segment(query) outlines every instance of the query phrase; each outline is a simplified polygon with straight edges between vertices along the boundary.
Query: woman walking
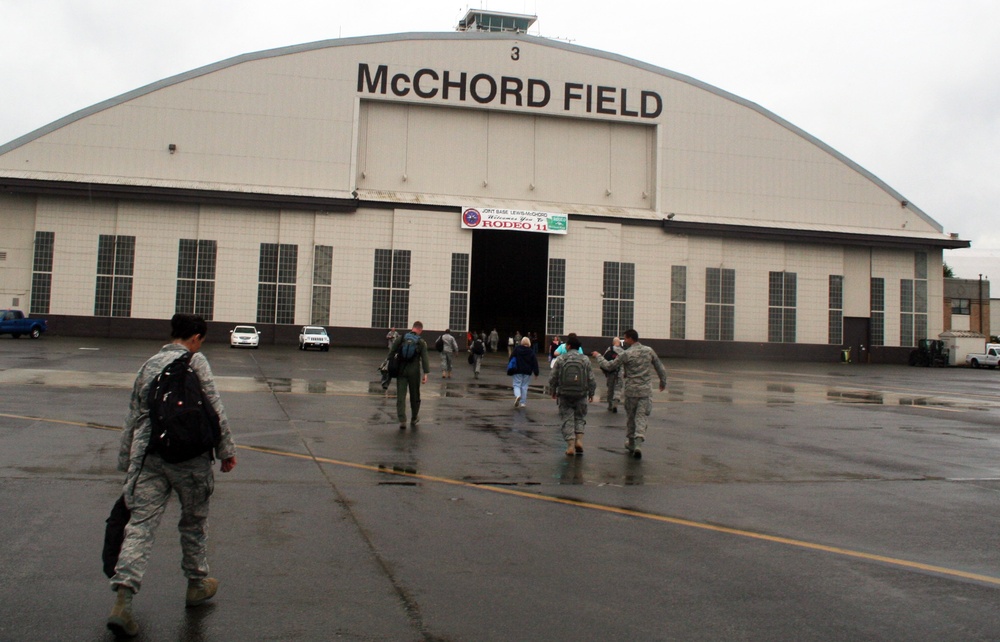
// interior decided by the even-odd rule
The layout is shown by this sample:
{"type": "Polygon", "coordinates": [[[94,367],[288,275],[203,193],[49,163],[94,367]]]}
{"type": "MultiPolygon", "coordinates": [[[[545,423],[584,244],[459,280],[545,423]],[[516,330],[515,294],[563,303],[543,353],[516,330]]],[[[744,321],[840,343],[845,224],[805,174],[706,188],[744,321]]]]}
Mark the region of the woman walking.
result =
{"type": "Polygon", "coordinates": [[[508,375],[513,375],[514,408],[525,407],[529,383],[533,374],[536,379],[539,375],[539,368],[537,358],[531,347],[530,337],[523,337],[519,345],[514,348],[512,355],[512,364],[508,369],[508,375]]]}

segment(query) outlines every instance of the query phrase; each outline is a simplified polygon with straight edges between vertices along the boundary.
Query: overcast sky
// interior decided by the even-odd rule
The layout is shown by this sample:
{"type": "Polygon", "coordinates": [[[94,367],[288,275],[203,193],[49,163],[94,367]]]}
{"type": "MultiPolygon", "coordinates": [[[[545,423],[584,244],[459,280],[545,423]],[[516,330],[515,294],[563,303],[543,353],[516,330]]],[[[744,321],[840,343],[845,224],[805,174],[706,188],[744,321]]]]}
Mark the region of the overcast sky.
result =
{"type": "Polygon", "coordinates": [[[1000,233],[996,205],[1000,200],[1000,8],[998,0],[841,0],[823,3],[798,0],[658,0],[616,3],[585,0],[497,0],[467,4],[440,0],[367,2],[330,0],[172,0],[168,3],[137,0],[0,0],[3,29],[0,51],[0,145],[77,110],[169,76],[244,53],[334,38],[417,31],[451,31],[469,7],[538,15],[531,33],[634,58],[702,81],[752,101],[817,137],[882,179],[950,231],[973,243],[972,250],[947,251],[944,258],[962,278],[992,277],[1000,282],[1000,233]]]}

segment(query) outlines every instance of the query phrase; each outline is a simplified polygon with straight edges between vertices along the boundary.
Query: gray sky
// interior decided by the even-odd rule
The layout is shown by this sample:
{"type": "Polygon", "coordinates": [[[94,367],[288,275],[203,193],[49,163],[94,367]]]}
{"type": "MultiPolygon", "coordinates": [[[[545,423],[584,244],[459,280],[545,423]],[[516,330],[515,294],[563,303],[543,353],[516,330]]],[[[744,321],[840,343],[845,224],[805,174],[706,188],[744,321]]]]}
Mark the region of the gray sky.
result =
{"type": "Polygon", "coordinates": [[[0,0],[5,35],[0,42],[0,143],[7,142],[77,110],[169,76],[244,53],[333,38],[417,31],[451,31],[469,7],[539,15],[532,33],[626,56],[696,78],[752,101],[812,134],[875,174],[950,231],[972,241],[972,249],[946,252],[945,259],[961,277],[977,278],[980,273],[1000,281],[1000,229],[994,204],[1000,202],[1000,2],[993,0],[842,0],[822,3],[805,0],[660,0],[614,3],[585,0],[499,0],[466,3],[437,0],[367,2],[328,0],[173,0],[169,3],[131,0],[0,0]]]}

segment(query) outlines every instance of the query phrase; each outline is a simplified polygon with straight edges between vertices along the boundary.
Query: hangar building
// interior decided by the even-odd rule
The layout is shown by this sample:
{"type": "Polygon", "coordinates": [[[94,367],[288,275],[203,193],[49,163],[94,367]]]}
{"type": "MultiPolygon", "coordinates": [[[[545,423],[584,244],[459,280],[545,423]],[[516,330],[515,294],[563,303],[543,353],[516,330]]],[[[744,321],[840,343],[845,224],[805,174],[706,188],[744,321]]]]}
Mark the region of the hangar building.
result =
{"type": "Polygon", "coordinates": [[[92,106],[0,146],[0,301],[49,318],[52,332],[96,336],[164,336],[165,321],[175,312],[197,312],[212,320],[216,340],[236,323],[256,323],[267,340],[292,344],[300,324],[325,324],[337,345],[380,345],[388,326],[405,327],[419,318],[432,334],[445,328],[562,335],[573,330],[595,347],[630,326],[665,355],[836,360],[845,346],[869,361],[900,361],[919,338],[936,337],[943,329],[942,250],[969,246],[876,177],[822,142],[750,101],[682,75],[622,56],[515,32],[412,33],[331,40],[242,55],[160,81],[92,106]]]}

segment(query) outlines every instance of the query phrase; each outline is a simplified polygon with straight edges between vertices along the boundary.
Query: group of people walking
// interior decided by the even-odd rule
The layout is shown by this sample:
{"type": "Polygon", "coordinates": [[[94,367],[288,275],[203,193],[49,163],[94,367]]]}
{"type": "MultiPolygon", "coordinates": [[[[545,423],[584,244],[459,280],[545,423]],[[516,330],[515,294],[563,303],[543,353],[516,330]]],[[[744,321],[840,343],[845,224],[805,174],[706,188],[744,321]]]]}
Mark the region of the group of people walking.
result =
{"type": "MultiPolygon", "coordinates": [[[[220,582],[208,576],[207,547],[207,519],[214,482],[212,464],[218,457],[223,474],[235,469],[237,461],[234,442],[208,360],[199,352],[207,334],[207,322],[200,316],[177,313],[171,320],[171,341],[145,363],[136,378],[120,445],[117,468],[125,474],[121,502],[126,516],[115,544],[111,514],[105,548],[105,562],[115,600],[106,625],[119,637],[133,637],[140,631],[132,610],[132,599],[141,587],[156,530],[171,494],[178,494],[181,506],[180,530],[183,559],[182,568],[187,580],[185,606],[197,607],[214,598],[220,582]],[[154,421],[163,422],[165,417],[151,407],[159,398],[152,393],[179,362],[205,404],[199,430],[211,432],[211,443],[204,443],[182,457],[160,446],[154,447],[154,421]]],[[[635,329],[624,331],[624,348],[617,339],[605,354],[591,352],[599,368],[607,374],[609,410],[616,410],[618,400],[623,398],[627,417],[625,447],[633,458],[641,458],[649,414],[654,374],[659,380],[659,390],[666,389],[666,372],[654,350],[640,343],[635,329]]],[[[582,456],[588,405],[598,388],[591,363],[575,333],[550,351],[549,393],[557,401],[567,456],[582,456]]],[[[420,385],[426,383],[430,372],[429,350],[423,335],[423,324],[418,321],[404,334],[391,329],[387,336],[389,370],[397,381],[397,416],[401,431],[407,428],[406,402],[409,397],[411,429],[420,422],[420,385]]],[[[529,381],[541,375],[532,339],[526,336],[510,352],[507,373],[513,377],[514,404],[517,409],[526,407],[529,381]]],[[[468,337],[470,360],[477,378],[487,345],[496,350],[495,330],[489,337],[468,337]]],[[[457,342],[448,330],[440,337],[442,376],[450,379],[457,342]]],[[[177,430],[193,430],[195,426],[188,421],[177,424],[177,430]]],[[[156,435],[164,428],[157,423],[156,435]]]]}
{"type": "MultiPolygon", "coordinates": [[[[637,331],[630,328],[623,333],[623,340],[615,337],[605,353],[594,351],[589,355],[605,375],[607,409],[617,414],[619,404],[623,404],[627,415],[625,449],[633,458],[640,459],[652,406],[653,382],[657,380],[660,392],[666,388],[667,372],[653,349],[640,343],[637,331]]],[[[552,398],[558,403],[562,435],[567,444],[565,455],[582,456],[588,405],[596,394],[597,384],[591,360],[585,353],[578,335],[570,333],[563,343],[556,336],[549,351],[550,374],[547,387],[552,398]]],[[[417,321],[406,335],[397,336],[390,345],[387,360],[401,360],[406,338],[412,336],[415,349],[400,363],[397,378],[397,417],[401,431],[407,428],[406,397],[410,399],[410,427],[419,423],[420,383],[426,383],[430,369],[427,344],[421,337],[423,325],[417,321]]],[[[539,362],[531,338],[524,335],[517,346],[510,348],[507,374],[512,377],[513,404],[516,409],[526,408],[530,381],[540,376],[539,362]]],[[[452,378],[454,353],[459,352],[459,346],[449,328],[436,341],[441,357],[442,378],[452,378]]],[[[469,335],[469,363],[473,366],[474,378],[479,379],[482,359],[489,346],[486,339],[469,335]]]]}

